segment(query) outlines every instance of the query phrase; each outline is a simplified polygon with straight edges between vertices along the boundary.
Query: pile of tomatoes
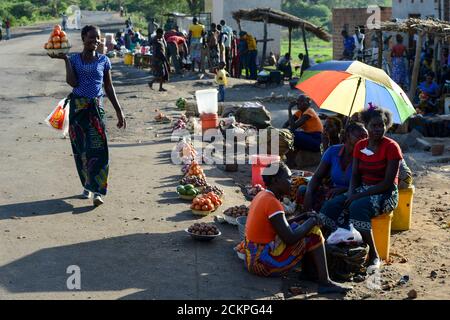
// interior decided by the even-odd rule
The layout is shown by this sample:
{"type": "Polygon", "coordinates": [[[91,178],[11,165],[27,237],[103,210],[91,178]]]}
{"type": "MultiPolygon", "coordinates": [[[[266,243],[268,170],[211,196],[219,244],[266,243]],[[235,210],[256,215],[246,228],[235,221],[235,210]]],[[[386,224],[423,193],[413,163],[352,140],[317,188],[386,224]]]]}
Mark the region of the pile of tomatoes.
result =
{"type": "Polygon", "coordinates": [[[211,211],[216,210],[221,204],[222,206],[222,200],[213,192],[208,192],[210,193],[206,194],[199,195],[193,199],[192,206],[191,204],[191,209],[199,211],[211,211]]]}
{"type": "Polygon", "coordinates": [[[50,35],[49,39],[47,43],[45,43],[44,48],[48,50],[55,49],[65,49],[70,48],[70,46],[67,35],[62,29],[60,25],[56,25],[50,35]]]}

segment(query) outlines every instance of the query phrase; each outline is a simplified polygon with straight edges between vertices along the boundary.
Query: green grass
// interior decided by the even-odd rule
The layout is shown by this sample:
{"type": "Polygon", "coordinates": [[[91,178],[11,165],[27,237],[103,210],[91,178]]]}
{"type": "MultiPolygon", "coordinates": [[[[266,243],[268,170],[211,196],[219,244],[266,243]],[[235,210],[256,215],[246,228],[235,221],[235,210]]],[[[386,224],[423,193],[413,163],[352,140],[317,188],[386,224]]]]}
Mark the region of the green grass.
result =
{"type": "MultiPolygon", "coordinates": [[[[322,40],[315,38],[311,39],[307,41],[309,56],[311,57],[318,63],[330,60],[332,59],[332,42],[326,42],[322,40]]],[[[298,53],[305,53],[305,49],[304,46],[303,41],[300,37],[299,39],[292,39],[291,54],[293,60],[293,64],[299,64],[298,53]]],[[[281,54],[287,53],[289,48],[289,43],[288,39],[281,39],[281,54]]]]}

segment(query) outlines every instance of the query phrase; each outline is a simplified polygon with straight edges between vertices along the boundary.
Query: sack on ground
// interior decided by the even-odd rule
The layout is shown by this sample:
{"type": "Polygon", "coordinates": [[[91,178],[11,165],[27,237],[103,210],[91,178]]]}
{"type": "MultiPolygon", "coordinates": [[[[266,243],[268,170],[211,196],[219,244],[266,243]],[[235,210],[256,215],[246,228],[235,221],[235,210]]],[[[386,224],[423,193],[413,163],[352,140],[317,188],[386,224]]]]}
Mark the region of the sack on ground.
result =
{"type": "Polygon", "coordinates": [[[271,116],[269,111],[261,104],[257,102],[246,102],[242,107],[237,110],[235,116],[237,121],[243,123],[252,125],[259,129],[264,129],[271,125],[271,116]]]}
{"type": "Polygon", "coordinates": [[[50,127],[61,132],[65,137],[68,133],[69,125],[69,108],[66,107],[69,101],[67,98],[60,100],[57,106],[49,115],[44,121],[50,127]]]}

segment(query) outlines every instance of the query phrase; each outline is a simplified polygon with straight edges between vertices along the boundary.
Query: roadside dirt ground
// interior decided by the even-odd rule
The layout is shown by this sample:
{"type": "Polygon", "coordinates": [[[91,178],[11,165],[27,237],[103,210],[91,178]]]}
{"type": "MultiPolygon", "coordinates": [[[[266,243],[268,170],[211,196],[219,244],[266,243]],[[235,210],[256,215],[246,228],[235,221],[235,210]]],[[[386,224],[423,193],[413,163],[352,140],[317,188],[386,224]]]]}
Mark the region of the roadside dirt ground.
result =
{"type": "MultiPolygon", "coordinates": [[[[354,285],[354,290],[346,296],[319,296],[313,283],[298,281],[295,272],[283,278],[265,279],[248,274],[232,249],[239,242],[238,228],[228,225],[218,225],[224,235],[210,243],[194,242],[182,231],[196,221],[213,221],[213,216],[200,219],[192,217],[188,203],[178,199],[175,190],[181,175],[180,167],[171,163],[170,155],[175,143],[170,138],[170,126],[156,123],[153,119],[156,108],[172,116],[179,116],[174,103],[180,97],[190,98],[196,89],[212,86],[212,79],[199,79],[197,75],[189,74],[182,78],[175,78],[166,87],[169,92],[162,93],[148,89],[149,72],[126,66],[119,58],[113,59],[113,81],[129,125],[126,130],[117,130],[115,113],[108,100],[106,105],[110,152],[110,169],[109,192],[104,205],[94,210],[90,201],[76,199],[81,190],[68,139],[64,139],[45,125],[43,120],[63,97],[71,92],[65,81],[64,63],[49,59],[42,48],[50,31],[50,26],[40,26],[21,34],[20,29],[14,30],[12,40],[0,44],[0,299],[343,299],[405,299],[413,288],[417,293],[417,299],[450,299],[450,232],[450,163],[431,163],[431,156],[412,157],[419,159],[413,164],[416,192],[414,196],[412,229],[391,235],[391,260],[381,269],[381,290],[368,289],[367,281],[354,285]],[[67,268],[72,265],[79,266],[81,271],[81,290],[67,290],[67,268]],[[409,275],[409,281],[403,285],[397,284],[401,277],[409,275]],[[302,288],[293,294],[291,287],[302,288]]],[[[236,183],[250,178],[249,167],[242,166],[237,174],[231,175],[214,166],[204,166],[209,183],[218,185],[225,189],[226,195],[222,210],[237,204],[248,204],[236,183]]],[[[232,80],[226,99],[238,103],[265,96],[292,93],[287,84],[282,87],[262,89],[256,88],[247,80],[232,80]]],[[[83,23],[104,24],[106,29],[115,30],[120,18],[116,15],[85,13],[83,23]]],[[[274,124],[279,125],[287,118],[286,101],[264,103],[271,110],[274,124]]],[[[69,31],[74,53],[81,50],[79,31],[69,31]]]]}

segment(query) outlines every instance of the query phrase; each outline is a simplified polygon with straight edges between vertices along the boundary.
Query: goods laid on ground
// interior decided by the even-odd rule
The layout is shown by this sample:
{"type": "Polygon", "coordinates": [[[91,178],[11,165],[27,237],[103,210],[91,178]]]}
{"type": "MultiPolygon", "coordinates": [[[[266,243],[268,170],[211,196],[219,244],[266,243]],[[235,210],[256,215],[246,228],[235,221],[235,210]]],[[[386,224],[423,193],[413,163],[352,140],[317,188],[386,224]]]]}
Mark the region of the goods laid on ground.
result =
{"type": "Polygon", "coordinates": [[[261,104],[257,102],[246,102],[243,106],[236,111],[235,116],[237,121],[243,123],[252,125],[258,128],[258,129],[262,129],[266,128],[271,125],[271,116],[269,111],[261,104]]]}
{"type": "Polygon", "coordinates": [[[249,209],[248,207],[244,205],[239,205],[241,206],[237,206],[231,207],[229,208],[224,211],[224,215],[229,216],[235,218],[242,216],[247,216],[249,211],[249,209]]]}
{"type": "Polygon", "coordinates": [[[246,250],[245,252],[244,243],[242,242],[240,242],[234,249],[238,256],[241,260],[245,260],[246,250]]]}
{"type": "Polygon", "coordinates": [[[63,31],[60,25],[55,25],[53,30],[50,35],[49,40],[45,43],[44,47],[47,51],[49,54],[53,54],[57,55],[61,53],[68,53],[70,49],[70,44],[68,40],[67,34],[63,31]]]}
{"type": "Polygon", "coordinates": [[[221,235],[221,233],[219,229],[213,224],[205,223],[196,223],[185,230],[193,239],[201,241],[208,241],[212,240],[221,235]]]}
{"type": "MultiPolygon", "coordinates": [[[[195,149],[190,140],[184,138],[177,144],[176,149],[176,151],[179,152],[179,155],[183,164],[189,166],[188,168],[189,170],[190,165],[194,160],[197,154],[196,150],[195,149]]],[[[187,172],[182,172],[184,173],[188,172],[186,171],[187,172]]],[[[183,170],[184,166],[182,169],[183,170]]]]}
{"type": "Polygon", "coordinates": [[[222,198],[224,195],[224,190],[219,188],[220,187],[209,185],[205,186],[202,191],[203,194],[207,194],[211,192],[212,192],[218,196],[220,198],[222,198]]]}
{"type": "Polygon", "coordinates": [[[192,161],[190,165],[189,169],[186,174],[188,176],[194,176],[201,177],[205,179],[207,177],[205,177],[203,169],[200,166],[196,161],[192,161]]]}
{"type": "Polygon", "coordinates": [[[207,215],[212,212],[216,210],[222,203],[222,200],[216,195],[212,192],[209,192],[211,193],[199,195],[194,198],[192,202],[191,209],[194,214],[199,215],[207,215]]]}
{"type": "Polygon", "coordinates": [[[173,120],[172,119],[161,112],[157,109],[154,111],[157,113],[154,118],[155,120],[155,121],[163,123],[169,123],[173,120]]]}
{"type": "Polygon", "coordinates": [[[189,227],[188,230],[190,232],[199,235],[217,235],[219,234],[219,230],[218,229],[214,224],[202,223],[195,223],[195,224],[189,227]]]}
{"type": "Polygon", "coordinates": [[[183,98],[179,98],[176,102],[176,104],[177,108],[181,110],[185,110],[186,104],[186,99],[183,98]]]}
{"type": "Polygon", "coordinates": [[[207,184],[206,180],[203,178],[196,176],[187,176],[183,178],[182,178],[180,182],[181,185],[186,185],[191,184],[195,186],[196,188],[205,187],[207,184]]]}
{"type": "Polygon", "coordinates": [[[187,129],[187,122],[188,122],[187,118],[183,115],[176,121],[173,127],[173,131],[182,130],[187,129]]]}
{"type": "Polygon", "coordinates": [[[249,195],[254,197],[255,196],[261,191],[264,190],[263,186],[259,184],[258,184],[254,185],[255,186],[249,188],[248,193],[249,195]]]}
{"type": "Polygon", "coordinates": [[[191,184],[186,184],[188,185],[179,185],[177,188],[177,193],[178,193],[180,198],[187,200],[191,200],[200,194],[200,190],[196,188],[195,187],[195,186],[191,184]]]}

